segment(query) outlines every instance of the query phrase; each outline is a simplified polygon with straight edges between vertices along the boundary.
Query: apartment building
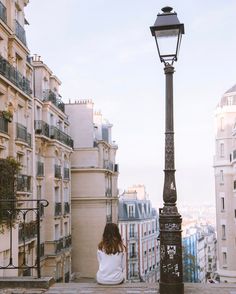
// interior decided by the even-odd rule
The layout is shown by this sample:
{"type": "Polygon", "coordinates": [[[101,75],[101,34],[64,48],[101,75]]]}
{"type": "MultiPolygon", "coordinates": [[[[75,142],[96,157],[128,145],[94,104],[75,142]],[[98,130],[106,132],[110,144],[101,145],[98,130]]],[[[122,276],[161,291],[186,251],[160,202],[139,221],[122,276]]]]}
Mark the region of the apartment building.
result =
{"type": "Polygon", "coordinates": [[[119,227],[121,235],[126,247],[126,279],[130,281],[136,281],[155,282],[159,280],[159,264],[160,260],[159,251],[158,231],[157,222],[157,214],[156,210],[152,208],[150,200],[148,200],[148,196],[144,185],[134,185],[122,194],[119,201],[119,227]]]}
{"type": "MultiPolygon", "coordinates": [[[[32,67],[28,59],[29,51],[27,45],[24,27],[25,23],[24,7],[28,4],[27,0],[10,1],[8,0],[1,0],[0,3],[0,158],[5,159],[10,156],[15,158],[22,166],[17,178],[17,200],[34,199],[33,172],[33,159],[34,155],[33,148],[33,114],[32,77],[32,67]]],[[[22,227],[22,217],[19,216],[19,221],[12,230],[12,235],[5,227],[1,235],[0,250],[0,264],[5,267],[11,259],[16,267],[20,266],[27,260],[28,265],[33,265],[35,261],[35,251],[36,241],[33,228],[27,237],[27,241],[23,250],[22,227]],[[12,245],[9,244],[12,237],[12,245]]],[[[0,276],[11,276],[28,274],[27,271],[15,269],[10,270],[2,269],[0,272],[0,276]]],[[[35,219],[33,215],[28,214],[26,218],[27,226],[30,222],[32,229],[35,219]]],[[[34,204],[30,203],[26,204],[30,207],[34,204]]]]}
{"type": "Polygon", "coordinates": [[[41,209],[40,233],[41,237],[40,249],[41,253],[40,259],[41,275],[54,277],[58,281],[69,281],[71,270],[71,253],[70,180],[70,161],[73,145],[73,141],[68,134],[69,122],[59,92],[60,81],[44,63],[36,55],[33,59],[29,57],[29,50],[27,46],[24,26],[27,22],[24,13],[24,8],[29,2],[25,0],[0,0],[0,158],[6,159],[10,156],[20,163],[20,171],[17,175],[16,209],[22,209],[18,213],[15,225],[10,229],[2,223],[0,250],[0,266],[5,267],[9,264],[11,268],[0,269],[0,276],[20,276],[25,275],[36,276],[35,262],[37,258],[37,216],[36,211],[37,199],[45,199],[49,200],[49,205],[45,210],[41,209]]]}
{"type": "Polygon", "coordinates": [[[89,100],[80,100],[65,105],[66,112],[69,116],[69,120],[72,126],[70,133],[74,140],[74,151],[71,157],[71,169],[72,189],[71,193],[72,209],[72,224],[73,246],[72,253],[73,257],[72,262],[72,269],[76,277],[89,277],[94,278],[98,269],[97,256],[97,246],[101,239],[106,222],[112,222],[117,223],[118,219],[118,190],[117,186],[118,174],[118,165],[116,162],[116,152],[118,148],[116,144],[112,140],[112,125],[105,119],[101,113],[95,111],[93,102],[89,100]]]}
{"type": "Polygon", "coordinates": [[[187,228],[183,233],[183,269],[184,282],[195,282],[206,283],[208,280],[216,278],[217,250],[216,251],[217,246],[216,235],[214,227],[211,225],[195,225],[187,228]]]}
{"type": "Polygon", "coordinates": [[[41,258],[42,276],[53,276],[56,281],[69,282],[71,271],[71,211],[70,202],[71,186],[70,163],[73,145],[73,141],[69,134],[69,123],[62,98],[59,93],[60,81],[43,61],[36,54],[32,60],[32,64],[34,72],[34,119],[35,141],[35,156],[34,160],[35,166],[35,186],[37,199],[47,199],[50,205],[42,211],[41,222],[41,258]]]}
{"type": "Polygon", "coordinates": [[[236,282],[236,172],[235,168],[236,156],[236,134],[235,130],[236,116],[236,84],[231,88],[225,92],[216,108],[215,115],[215,155],[214,160],[215,182],[216,212],[218,247],[218,272],[221,282],[236,282]]]}

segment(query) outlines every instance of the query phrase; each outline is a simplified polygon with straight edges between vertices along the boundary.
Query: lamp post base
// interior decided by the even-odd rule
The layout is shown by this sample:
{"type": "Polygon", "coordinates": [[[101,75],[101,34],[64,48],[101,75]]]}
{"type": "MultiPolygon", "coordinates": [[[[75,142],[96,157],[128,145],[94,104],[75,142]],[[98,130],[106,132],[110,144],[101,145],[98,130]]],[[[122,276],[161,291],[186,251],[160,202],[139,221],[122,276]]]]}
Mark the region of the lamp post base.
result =
{"type": "Polygon", "coordinates": [[[159,286],[160,292],[160,293],[169,294],[184,294],[184,284],[182,283],[166,283],[160,282],[159,286]]]}

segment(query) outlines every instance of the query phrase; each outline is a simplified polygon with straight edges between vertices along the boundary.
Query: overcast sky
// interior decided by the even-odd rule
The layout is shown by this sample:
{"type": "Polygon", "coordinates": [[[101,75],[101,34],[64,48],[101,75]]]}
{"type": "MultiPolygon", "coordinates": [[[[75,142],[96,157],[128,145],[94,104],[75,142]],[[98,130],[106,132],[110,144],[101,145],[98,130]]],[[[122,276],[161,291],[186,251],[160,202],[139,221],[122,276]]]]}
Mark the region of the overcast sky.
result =
{"type": "Polygon", "coordinates": [[[215,203],[213,162],[214,150],[214,110],[224,92],[236,83],[236,39],[235,35],[236,21],[236,0],[206,0],[178,0],[172,1],[140,0],[31,0],[25,11],[26,18],[30,24],[26,29],[28,46],[32,54],[37,53],[59,78],[62,82],[61,92],[64,102],[76,99],[92,99],[96,110],[101,110],[103,114],[113,125],[113,139],[118,144],[117,161],[120,167],[119,186],[121,191],[134,184],[144,184],[155,208],[162,205],[164,154],[164,132],[165,84],[163,66],[159,60],[154,39],[151,35],[149,27],[154,24],[157,14],[164,5],[172,6],[177,13],[180,21],[184,23],[186,33],[183,37],[179,59],[175,65],[174,84],[176,180],[178,204],[215,203]]]}

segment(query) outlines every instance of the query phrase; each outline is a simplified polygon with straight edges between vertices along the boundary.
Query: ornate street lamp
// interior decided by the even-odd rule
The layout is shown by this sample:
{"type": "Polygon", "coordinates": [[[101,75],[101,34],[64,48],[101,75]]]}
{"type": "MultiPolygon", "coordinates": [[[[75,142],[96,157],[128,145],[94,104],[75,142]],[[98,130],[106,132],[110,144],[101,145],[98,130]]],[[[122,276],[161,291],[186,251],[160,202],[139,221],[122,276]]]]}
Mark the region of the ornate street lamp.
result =
{"type": "Polygon", "coordinates": [[[184,25],[180,23],[175,12],[172,12],[172,7],[164,7],[161,14],[158,14],[154,26],[150,27],[152,35],[155,37],[158,52],[161,62],[164,62],[164,70],[166,77],[166,104],[165,147],[165,160],[163,197],[164,205],[159,214],[160,242],[160,294],[184,294],[182,258],[182,252],[181,227],[182,219],[176,206],[177,197],[175,179],[174,146],[174,131],[173,108],[173,76],[174,70],[173,63],[177,60],[182,34],[184,34],[184,25]]]}

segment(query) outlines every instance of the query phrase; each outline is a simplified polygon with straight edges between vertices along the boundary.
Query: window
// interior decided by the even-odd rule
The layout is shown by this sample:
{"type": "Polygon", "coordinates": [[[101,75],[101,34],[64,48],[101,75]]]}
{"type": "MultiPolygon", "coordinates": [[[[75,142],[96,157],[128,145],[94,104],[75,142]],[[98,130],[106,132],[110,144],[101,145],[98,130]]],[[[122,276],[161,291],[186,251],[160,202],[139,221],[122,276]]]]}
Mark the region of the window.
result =
{"type": "Polygon", "coordinates": [[[133,205],[128,205],[128,217],[135,217],[135,206],[133,205]]]}
{"type": "Polygon", "coordinates": [[[134,237],[134,234],[135,224],[130,224],[129,231],[130,229],[130,237],[134,237]]]}
{"type": "Polygon", "coordinates": [[[227,265],[227,253],[225,252],[223,252],[223,265],[227,265]]]}
{"type": "Polygon", "coordinates": [[[59,187],[55,187],[55,202],[62,202],[60,200],[59,187]]]}
{"type": "Polygon", "coordinates": [[[59,240],[60,239],[60,235],[59,224],[56,224],[55,227],[55,240],[59,240]]]}
{"type": "Polygon", "coordinates": [[[224,197],[221,197],[221,211],[224,211],[225,209],[225,204],[224,197]]]}
{"type": "Polygon", "coordinates": [[[220,157],[224,157],[224,143],[220,143],[220,157]]]}
{"type": "Polygon", "coordinates": [[[236,210],[235,208],[234,213],[235,219],[236,217],[236,210]]]}
{"type": "Polygon", "coordinates": [[[236,180],[234,180],[233,187],[234,190],[236,190],[236,180]]]}
{"type": "Polygon", "coordinates": [[[222,225],[222,239],[226,239],[226,226],[224,225],[222,225]]]}
{"type": "Polygon", "coordinates": [[[37,185],[37,199],[41,199],[41,192],[42,190],[41,187],[42,189],[41,185],[37,185]]]}
{"type": "Polygon", "coordinates": [[[220,182],[223,182],[224,180],[224,175],[223,170],[220,170],[220,182]]]}

